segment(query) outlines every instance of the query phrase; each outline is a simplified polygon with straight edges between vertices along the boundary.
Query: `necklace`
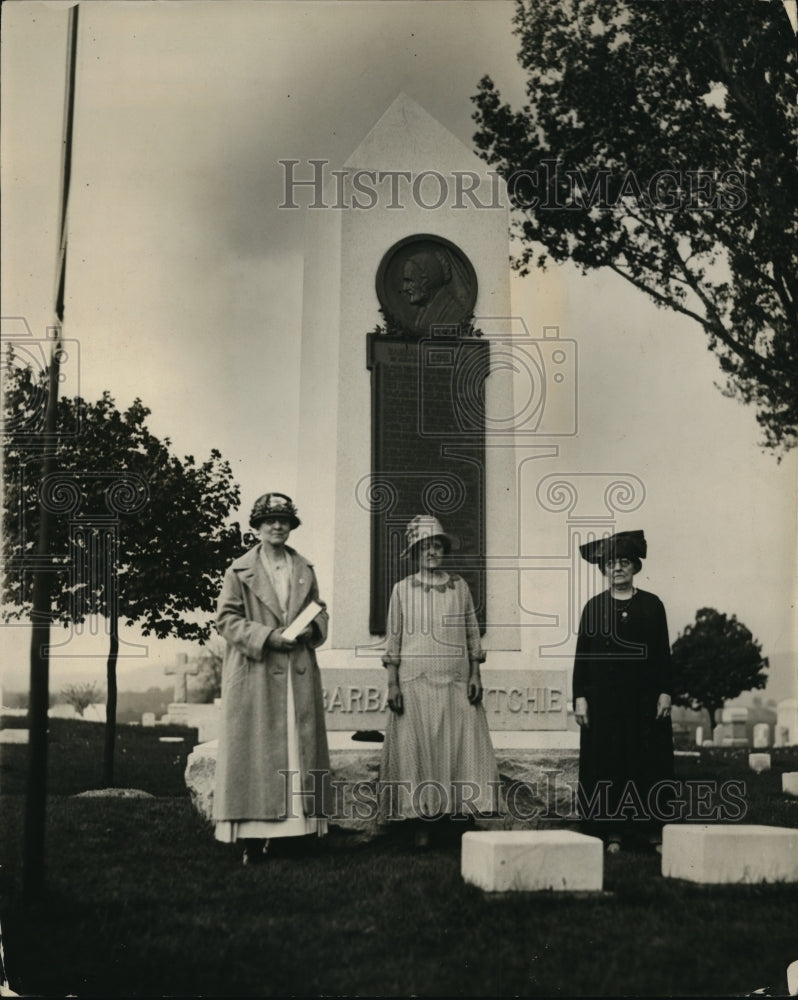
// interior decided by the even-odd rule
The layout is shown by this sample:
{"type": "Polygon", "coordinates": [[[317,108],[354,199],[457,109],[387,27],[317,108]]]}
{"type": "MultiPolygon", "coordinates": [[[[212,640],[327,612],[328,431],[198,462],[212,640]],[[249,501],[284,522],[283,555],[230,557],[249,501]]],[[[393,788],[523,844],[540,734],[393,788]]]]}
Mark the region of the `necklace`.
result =
{"type": "Polygon", "coordinates": [[[613,596],[614,606],[616,612],[622,621],[627,621],[629,617],[629,608],[637,592],[637,588],[633,588],[631,596],[628,598],[618,598],[613,596]]]}

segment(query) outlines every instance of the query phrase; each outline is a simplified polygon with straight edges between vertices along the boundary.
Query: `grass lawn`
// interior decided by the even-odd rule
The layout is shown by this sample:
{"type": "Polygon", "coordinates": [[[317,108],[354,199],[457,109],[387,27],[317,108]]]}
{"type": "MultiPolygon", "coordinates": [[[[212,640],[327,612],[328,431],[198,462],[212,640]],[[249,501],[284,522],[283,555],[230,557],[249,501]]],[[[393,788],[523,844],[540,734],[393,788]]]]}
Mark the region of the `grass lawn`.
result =
{"type": "MultiPolygon", "coordinates": [[[[19,900],[25,746],[2,746],[2,838],[0,842],[0,910],[8,978],[16,992],[65,996],[276,995],[741,995],[768,984],[786,994],[785,969],[798,955],[798,890],[788,885],[703,887],[661,878],[658,855],[629,852],[605,859],[605,894],[580,896],[554,893],[490,897],[461,881],[457,841],[420,854],[395,835],[366,842],[334,830],[326,854],[305,856],[284,848],[255,869],[241,867],[236,849],[214,842],[209,826],[194,813],[181,779],[186,753],[192,744],[158,743],[151,730],[120,726],[118,783],[154,793],[154,799],[72,798],[74,792],[97,786],[102,726],[53,719],[47,837],[48,873],[46,898],[26,906],[19,900]]],[[[745,780],[749,822],[797,826],[798,801],[781,796],[780,773],[798,769],[798,748],[773,751],[774,770],[755,776],[740,751],[703,752],[701,758],[678,758],[681,778],[745,780]]]]}

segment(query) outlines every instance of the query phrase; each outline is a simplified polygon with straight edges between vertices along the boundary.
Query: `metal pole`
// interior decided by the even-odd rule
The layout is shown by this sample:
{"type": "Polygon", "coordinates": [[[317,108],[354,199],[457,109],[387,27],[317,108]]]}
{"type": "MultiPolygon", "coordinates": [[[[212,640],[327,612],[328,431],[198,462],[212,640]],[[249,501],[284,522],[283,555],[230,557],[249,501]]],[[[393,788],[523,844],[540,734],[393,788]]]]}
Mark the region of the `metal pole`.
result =
{"type": "MultiPolygon", "coordinates": [[[[26,899],[38,895],[44,887],[44,863],[47,775],[47,741],[49,690],[49,662],[51,577],[46,563],[50,555],[51,513],[40,499],[39,509],[38,558],[34,571],[31,618],[32,632],[30,658],[29,739],[23,857],[23,892],[26,899]]],[[[58,322],[50,358],[42,467],[42,481],[52,473],[55,465],[61,324],[64,315],[67,227],[67,209],[70,177],[77,45],[78,9],[77,4],[69,10],[67,53],[67,73],[62,154],[60,233],[56,279],[55,311],[58,322]]]]}

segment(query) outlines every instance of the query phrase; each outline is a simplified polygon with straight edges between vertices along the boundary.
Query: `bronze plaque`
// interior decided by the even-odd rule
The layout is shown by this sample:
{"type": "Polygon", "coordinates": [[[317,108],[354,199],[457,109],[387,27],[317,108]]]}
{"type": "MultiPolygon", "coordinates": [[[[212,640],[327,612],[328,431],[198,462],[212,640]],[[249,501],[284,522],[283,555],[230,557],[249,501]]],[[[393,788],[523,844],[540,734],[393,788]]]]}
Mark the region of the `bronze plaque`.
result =
{"type": "Polygon", "coordinates": [[[399,555],[405,546],[404,528],[417,513],[437,515],[446,531],[454,535],[460,544],[446,557],[446,568],[463,576],[471,590],[478,618],[484,629],[485,615],[485,504],[484,379],[488,373],[490,357],[489,343],[477,338],[452,339],[438,336],[416,340],[371,333],[367,336],[368,364],[372,379],[372,476],[364,503],[371,512],[371,589],[370,632],[376,635],[384,634],[388,600],[394,583],[412,569],[399,555]]]}
{"type": "Polygon", "coordinates": [[[468,322],[472,316],[477,296],[477,279],[474,269],[466,255],[454,243],[437,236],[424,234],[409,237],[395,244],[384,256],[379,266],[376,281],[377,296],[388,321],[406,335],[419,338],[448,331],[449,336],[458,336],[460,326],[468,322]]]}

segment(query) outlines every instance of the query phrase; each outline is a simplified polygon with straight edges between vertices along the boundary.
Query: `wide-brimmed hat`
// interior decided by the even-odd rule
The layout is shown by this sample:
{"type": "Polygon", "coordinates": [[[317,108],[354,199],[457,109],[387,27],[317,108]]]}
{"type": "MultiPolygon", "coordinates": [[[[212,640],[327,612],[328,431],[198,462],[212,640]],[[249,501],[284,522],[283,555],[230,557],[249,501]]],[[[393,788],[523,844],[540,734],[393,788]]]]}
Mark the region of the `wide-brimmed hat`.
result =
{"type": "Polygon", "coordinates": [[[407,557],[419,543],[428,538],[438,537],[442,539],[446,552],[450,551],[455,543],[454,537],[445,532],[439,520],[433,515],[420,514],[414,517],[407,526],[405,534],[405,548],[401,554],[402,559],[407,557]]]}
{"type": "Polygon", "coordinates": [[[301,524],[296,508],[291,498],[284,494],[275,492],[271,492],[260,496],[254,503],[249,521],[251,528],[256,529],[266,518],[279,516],[287,518],[293,530],[301,524]]]}
{"type": "Polygon", "coordinates": [[[580,546],[580,553],[585,560],[591,563],[600,565],[611,558],[629,558],[639,563],[647,555],[647,545],[643,530],[619,532],[610,536],[586,543],[580,546]]]}

